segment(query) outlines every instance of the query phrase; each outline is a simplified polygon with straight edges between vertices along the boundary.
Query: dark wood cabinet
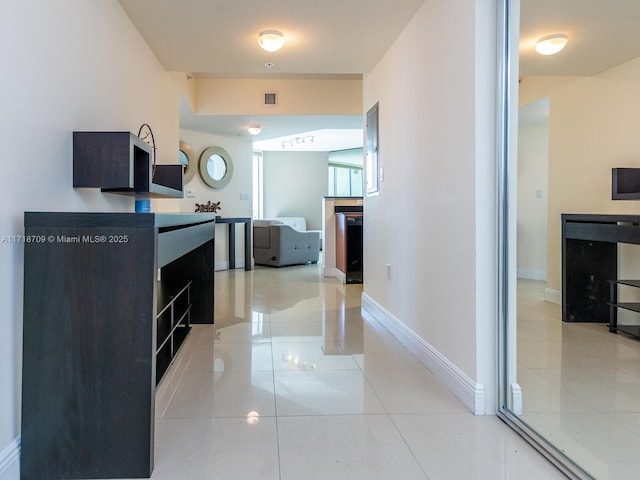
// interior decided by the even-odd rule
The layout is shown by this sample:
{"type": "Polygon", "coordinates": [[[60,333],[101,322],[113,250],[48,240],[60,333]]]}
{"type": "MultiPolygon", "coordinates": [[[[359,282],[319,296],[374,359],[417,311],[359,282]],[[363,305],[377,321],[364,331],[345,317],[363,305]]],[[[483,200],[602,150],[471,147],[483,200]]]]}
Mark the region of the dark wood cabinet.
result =
{"type": "Polygon", "coordinates": [[[336,222],[336,266],[345,276],[345,283],[363,283],[363,213],[347,213],[341,212],[335,214],[336,222]]]}
{"type": "Polygon", "coordinates": [[[594,322],[609,323],[611,331],[615,331],[616,307],[610,306],[617,303],[617,286],[621,284],[634,286],[635,280],[618,280],[618,243],[640,244],[640,216],[632,215],[610,215],[562,214],[562,320],[568,322],[594,322]]]}
{"type": "Polygon", "coordinates": [[[21,479],[146,478],[153,470],[154,409],[156,384],[169,366],[193,323],[213,323],[214,251],[215,214],[91,213],[60,213],[26,212],[25,217],[24,301],[22,397],[21,479]]]}
{"type": "Polygon", "coordinates": [[[131,132],[92,132],[82,131],[73,133],[73,188],[100,188],[103,192],[125,195],[149,197],[183,197],[183,166],[179,164],[170,165],[162,164],[152,165],[152,147],[131,132]]]}

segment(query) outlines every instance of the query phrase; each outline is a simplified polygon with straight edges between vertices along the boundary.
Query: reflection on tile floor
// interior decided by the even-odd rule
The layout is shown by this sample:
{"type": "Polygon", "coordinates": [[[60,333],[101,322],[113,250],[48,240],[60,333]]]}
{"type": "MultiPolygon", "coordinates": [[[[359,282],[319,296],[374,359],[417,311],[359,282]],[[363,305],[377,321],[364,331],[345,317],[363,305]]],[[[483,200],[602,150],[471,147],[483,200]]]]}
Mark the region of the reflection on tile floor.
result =
{"type": "MultiPolygon", "coordinates": [[[[195,325],[172,368],[159,385],[156,402],[156,461],[152,480],[271,480],[330,479],[334,480],[419,479],[437,480],[560,479],[565,477],[496,417],[474,417],[424,366],[383,329],[364,322],[360,313],[361,285],[345,285],[321,277],[319,267],[313,265],[275,269],[235,270],[216,273],[216,325],[195,325]]],[[[640,417],[628,422],[640,430],[640,417]]]]}
{"type": "Polygon", "coordinates": [[[568,323],[561,320],[561,306],[544,301],[544,282],[519,280],[518,307],[517,378],[523,392],[523,420],[546,438],[595,478],[599,480],[623,480],[640,477],[640,345],[640,341],[626,336],[609,333],[606,324],[568,323]]]}

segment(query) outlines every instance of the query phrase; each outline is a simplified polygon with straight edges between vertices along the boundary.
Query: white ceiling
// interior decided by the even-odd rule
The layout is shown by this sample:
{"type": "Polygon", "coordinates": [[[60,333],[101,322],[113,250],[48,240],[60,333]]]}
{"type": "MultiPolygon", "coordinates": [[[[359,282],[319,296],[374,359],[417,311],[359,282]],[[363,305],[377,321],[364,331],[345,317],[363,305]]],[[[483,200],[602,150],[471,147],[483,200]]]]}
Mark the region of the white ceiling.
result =
{"type": "Polygon", "coordinates": [[[549,75],[588,76],[600,73],[610,68],[640,56],[640,0],[521,0],[520,53],[520,75],[549,75]],[[533,48],[537,38],[554,33],[565,33],[569,39],[565,50],[554,56],[543,56],[536,53],[533,48]]]}
{"type": "Polygon", "coordinates": [[[378,61],[425,0],[325,0],[319,1],[306,0],[119,0],[122,6],[166,70],[209,74],[238,75],[271,73],[302,74],[356,74],[371,71],[378,61]],[[287,45],[279,52],[268,54],[257,46],[257,34],[264,29],[277,29],[284,33],[287,45]],[[267,60],[273,61],[275,65],[269,72],[264,65],[267,60]]]}
{"type": "MultiPolygon", "coordinates": [[[[362,74],[371,71],[425,0],[325,0],[321,3],[308,0],[277,0],[270,2],[254,0],[118,0],[166,70],[188,72],[204,76],[308,75],[313,74],[346,75],[362,74]],[[257,36],[260,31],[272,28],[281,30],[288,41],[280,52],[268,54],[257,46],[257,36]],[[275,63],[270,71],[263,64],[268,61],[275,63]]],[[[593,75],[640,55],[640,0],[521,0],[520,75],[593,75]],[[564,51],[554,57],[543,57],[532,52],[535,39],[551,33],[566,33],[570,42],[564,51]]],[[[195,115],[181,105],[181,127],[225,135],[249,135],[243,130],[249,122],[269,126],[270,137],[296,138],[319,130],[361,129],[362,118],[358,116],[306,116],[302,117],[264,116],[259,117],[195,115]]],[[[321,148],[319,142],[313,146],[305,145],[305,149],[321,148]]],[[[264,132],[255,140],[269,140],[264,132]]],[[[278,138],[273,143],[281,147],[283,138],[278,138]]]]}

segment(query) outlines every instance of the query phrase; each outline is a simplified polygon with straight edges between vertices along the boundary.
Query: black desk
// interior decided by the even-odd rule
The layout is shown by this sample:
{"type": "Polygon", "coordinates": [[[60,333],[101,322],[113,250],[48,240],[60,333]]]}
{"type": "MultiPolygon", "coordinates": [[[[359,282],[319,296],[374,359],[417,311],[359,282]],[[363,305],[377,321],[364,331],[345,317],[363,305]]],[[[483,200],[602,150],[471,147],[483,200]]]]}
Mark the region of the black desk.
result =
{"type": "Polygon", "coordinates": [[[610,322],[611,282],[618,283],[618,243],[640,244],[640,216],[632,215],[562,214],[562,319],[567,322],[610,322]]]}
{"type": "Polygon", "coordinates": [[[250,272],[252,263],[251,246],[251,218],[230,218],[216,217],[216,223],[225,224],[229,224],[228,235],[229,269],[236,269],[235,262],[235,224],[242,223],[244,224],[245,256],[245,270],[250,272]]]}

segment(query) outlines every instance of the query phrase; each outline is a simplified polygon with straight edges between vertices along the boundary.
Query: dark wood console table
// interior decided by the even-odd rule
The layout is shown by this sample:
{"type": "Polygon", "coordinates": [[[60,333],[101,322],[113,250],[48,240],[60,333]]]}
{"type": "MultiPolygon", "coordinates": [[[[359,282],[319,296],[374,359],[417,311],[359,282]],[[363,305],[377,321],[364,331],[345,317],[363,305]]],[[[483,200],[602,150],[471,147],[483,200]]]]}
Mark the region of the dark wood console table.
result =
{"type": "Polygon", "coordinates": [[[618,243],[640,244],[640,216],[632,215],[562,214],[562,320],[568,322],[595,322],[610,323],[610,331],[616,331],[618,306],[625,309],[624,305],[617,305],[617,285],[633,286],[636,280],[619,280],[618,275],[618,243]]]}
{"type": "Polygon", "coordinates": [[[193,323],[213,323],[215,214],[202,214],[27,212],[25,218],[24,291],[22,393],[21,480],[103,478],[149,478],[153,470],[154,455],[155,388],[163,373],[167,370],[193,323]]]}
{"type": "Polygon", "coordinates": [[[335,213],[336,221],[336,266],[345,276],[345,283],[363,283],[363,213],[345,212],[335,213]]]}
{"type": "Polygon", "coordinates": [[[245,264],[244,268],[247,272],[251,270],[252,262],[251,239],[251,218],[246,217],[230,218],[217,217],[216,222],[220,224],[229,224],[228,235],[229,269],[235,269],[236,267],[235,251],[236,237],[235,224],[242,223],[244,224],[244,250],[245,264]]]}

